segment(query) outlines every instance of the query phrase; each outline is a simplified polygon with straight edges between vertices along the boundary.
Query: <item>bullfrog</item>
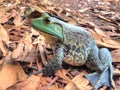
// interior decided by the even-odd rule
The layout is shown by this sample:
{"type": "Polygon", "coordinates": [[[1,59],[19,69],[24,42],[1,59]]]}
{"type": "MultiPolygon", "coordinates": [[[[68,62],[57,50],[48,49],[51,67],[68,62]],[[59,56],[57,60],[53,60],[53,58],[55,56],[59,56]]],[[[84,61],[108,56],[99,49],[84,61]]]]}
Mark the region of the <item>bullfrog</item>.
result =
{"type": "Polygon", "coordinates": [[[39,17],[31,20],[31,24],[36,30],[41,31],[48,34],[53,36],[53,37],[57,38],[57,40],[54,51],[54,57],[51,61],[46,64],[40,72],[42,72],[44,76],[45,75],[53,75],[59,68],[60,70],[63,61],[67,63],[68,64],[75,66],[79,66],[86,65],[89,69],[94,71],[93,73],[87,74],[86,73],[85,78],[89,80],[94,89],[95,90],[97,90],[104,85],[110,87],[110,88],[114,88],[114,84],[112,79],[113,75],[112,76],[113,71],[112,62],[112,58],[108,49],[107,48],[103,48],[99,49],[91,35],[85,28],[78,26],[73,25],[65,22],[61,20],[60,19],[50,15],[47,13],[45,12],[39,17]]]}

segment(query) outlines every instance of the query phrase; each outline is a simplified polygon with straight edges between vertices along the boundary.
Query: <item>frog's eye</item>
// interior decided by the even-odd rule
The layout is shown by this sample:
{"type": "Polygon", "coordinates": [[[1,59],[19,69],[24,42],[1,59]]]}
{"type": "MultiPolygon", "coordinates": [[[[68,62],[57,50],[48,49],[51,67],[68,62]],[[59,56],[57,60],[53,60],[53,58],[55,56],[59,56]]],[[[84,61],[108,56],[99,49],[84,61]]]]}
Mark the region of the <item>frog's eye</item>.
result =
{"type": "Polygon", "coordinates": [[[49,16],[48,18],[47,16],[44,20],[45,25],[46,24],[49,24],[50,22],[49,16]]]}

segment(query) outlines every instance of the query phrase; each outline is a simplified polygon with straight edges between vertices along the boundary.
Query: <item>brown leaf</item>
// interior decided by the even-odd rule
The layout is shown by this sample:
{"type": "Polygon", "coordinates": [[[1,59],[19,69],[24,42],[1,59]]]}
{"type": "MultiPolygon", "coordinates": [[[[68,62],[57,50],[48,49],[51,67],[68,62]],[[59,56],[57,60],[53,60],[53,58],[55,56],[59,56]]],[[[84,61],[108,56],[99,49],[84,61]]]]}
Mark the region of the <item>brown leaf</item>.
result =
{"type": "Polygon", "coordinates": [[[72,79],[72,82],[74,82],[74,84],[70,83],[66,85],[65,90],[92,90],[93,89],[92,86],[88,85],[89,83],[89,81],[82,76],[87,73],[85,72],[87,71],[82,71],[81,73],[72,79]]]}
{"type": "Polygon", "coordinates": [[[0,41],[4,41],[7,45],[9,42],[9,37],[8,33],[0,23],[0,41]]]}
{"type": "Polygon", "coordinates": [[[107,86],[103,86],[103,87],[99,89],[101,90],[106,90],[107,88],[107,86]]]}
{"type": "Polygon", "coordinates": [[[17,47],[12,53],[12,57],[13,59],[17,59],[21,54],[23,51],[24,43],[20,42],[17,47]]]}
{"type": "Polygon", "coordinates": [[[64,90],[64,88],[59,87],[55,85],[53,85],[47,90],[64,90]]]}
{"type": "Polygon", "coordinates": [[[41,44],[40,46],[39,44],[38,49],[40,53],[41,60],[44,65],[48,64],[47,63],[45,55],[45,50],[43,46],[41,44]]]}
{"type": "Polygon", "coordinates": [[[116,68],[115,67],[113,74],[114,75],[120,75],[120,70],[116,68]]]}
{"type": "Polygon", "coordinates": [[[111,52],[113,62],[120,62],[120,49],[117,49],[112,51],[111,52]]]}
{"type": "Polygon", "coordinates": [[[47,85],[46,90],[49,88],[49,89],[56,89],[57,88],[58,90],[58,87],[53,87],[56,86],[51,84],[55,83],[56,80],[58,80],[58,77],[56,77],[47,85]],[[52,87],[53,88],[51,88],[51,87],[52,87]]]}
{"type": "Polygon", "coordinates": [[[102,36],[109,37],[105,34],[106,33],[102,31],[99,27],[95,26],[94,29],[96,32],[97,33],[101,35],[102,36]]]}
{"type": "MultiPolygon", "coordinates": [[[[17,83],[14,85],[6,89],[9,90],[21,90],[19,89],[26,90],[38,90],[40,79],[40,77],[38,76],[33,75],[31,76],[23,82],[17,83]]],[[[39,89],[40,90],[43,90],[41,86],[41,89],[39,89]]]]}
{"type": "Polygon", "coordinates": [[[117,46],[119,49],[120,47],[120,42],[115,40],[109,39],[111,38],[103,37],[102,38],[102,39],[104,43],[117,46]]]}
{"type": "MultiPolygon", "coordinates": [[[[2,53],[2,55],[0,55],[0,58],[2,56],[6,56],[6,55],[8,52],[9,51],[5,44],[2,42],[0,42],[0,49],[2,53]]],[[[0,54],[1,54],[1,53],[0,52],[0,54]]]]}
{"type": "Polygon", "coordinates": [[[30,34],[26,32],[25,37],[21,39],[20,43],[19,43],[17,48],[12,52],[12,58],[15,59],[16,59],[16,61],[22,60],[23,62],[24,60],[28,54],[30,52],[31,52],[33,46],[32,45],[31,35],[30,34]]]}
{"type": "Polygon", "coordinates": [[[18,62],[13,62],[15,61],[11,60],[11,53],[10,51],[4,59],[3,57],[4,63],[3,62],[2,66],[0,70],[0,90],[7,90],[5,89],[19,81],[21,81],[25,79],[26,78],[26,74],[24,72],[22,68],[18,62]]]}
{"type": "Polygon", "coordinates": [[[9,42],[9,37],[7,31],[3,28],[1,24],[0,25],[0,49],[2,52],[4,57],[7,53],[8,52],[8,48],[5,46],[8,46],[9,42]]]}
{"type": "Polygon", "coordinates": [[[14,21],[13,21],[16,27],[18,27],[22,25],[23,24],[22,19],[22,18],[19,14],[15,16],[14,21]]]}
{"type": "Polygon", "coordinates": [[[36,48],[32,46],[29,48],[29,50],[26,56],[23,61],[26,62],[31,62],[32,65],[32,62],[35,62],[35,60],[38,54],[36,48]]]}
{"type": "Polygon", "coordinates": [[[111,20],[99,14],[94,14],[97,16],[102,19],[106,21],[111,22],[111,20]]]}
{"type": "Polygon", "coordinates": [[[0,8],[0,23],[4,23],[8,21],[11,17],[15,17],[16,15],[16,10],[12,9],[13,8],[19,3],[15,3],[13,4],[12,5],[0,8]],[[11,12],[7,12],[9,9],[10,11],[11,12]],[[11,9],[12,10],[10,10],[10,9],[11,9]]]}
{"type": "Polygon", "coordinates": [[[114,90],[119,90],[120,89],[120,85],[116,85],[116,89],[114,90]]]}
{"type": "Polygon", "coordinates": [[[40,12],[46,12],[46,11],[43,7],[39,7],[35,5],[29,5],[37,11],[40,12]]]}
{"type": "Polygon", "coordinates": [[[2,10],[0,10],[0,23],[4,23],[8,21],[11,14],[9,13],[7,13],[2,10]]]}
{"type": "Polygon", "coordinates": [[[97,33],[94,31],[90,29],[88,30],[92,33],[91,34],[95,40],[98,45],[101,46],[107,47],[110,48],[120,48],[120,42],[113,40],[112,41],[109,37],[105,37],[101,35],[98,33],[97,33]]]}
{"type": "MultiPolygon", "coordinates": [[[[53,81],[52,80],[51,78],[47,77],[41,77],[40,80],[41,85],[45,87],[49,84],[49,82],[53,81]]],[[[41,75],[41,74],[40,73],[40,75],[41,75]]]]}
{"type": "Polygon", "coordinates": [[[65,71],[67,70],[62,69],[58,70],[55,74],[57,76],[65,80],[65,82],[70,83],[68,82],[74,83],[65,75],[69,72],[65,71]]]}

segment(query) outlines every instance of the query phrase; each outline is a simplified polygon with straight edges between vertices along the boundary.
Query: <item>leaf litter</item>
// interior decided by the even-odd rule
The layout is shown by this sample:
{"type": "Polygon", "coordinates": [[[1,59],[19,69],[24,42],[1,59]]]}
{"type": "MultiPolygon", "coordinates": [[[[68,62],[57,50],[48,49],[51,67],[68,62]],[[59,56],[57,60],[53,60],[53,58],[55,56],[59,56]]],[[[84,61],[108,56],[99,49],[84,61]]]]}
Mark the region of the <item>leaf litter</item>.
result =
{"type": "MultiPolygon", "coordinates": [[[[40,74],[36,76],[31,74],[42,68],[50,59],[54,57],[53,52],[54,44],[56,40],[51,36],[41,32],[38,32],[30,26],[29,22],[31,18],[39,17],[41,12],[48,12],[54,14],[58,16],[67,23],[72,23],[72,24],[81,26],[87,29],[91,34],[100,48],[105,47],[109,49],[111,53],[113,60],[113,65],[115,69],[114,72],[114,80],[116,84],[116,89],[114,90],[119,90],[120,74],[120,59],[119,61],[120,56],[119,52],[120,52],[120,7],[120,0],[115,0],[117,1],[111,0],[78,0],[74,1],[70,0],[60,0],[62,1],[56,0],[26,0],[28,1],[20,0],[0,0],[0,31],[1,29],[0,38],[0,66],[0,90],[21,90],[19,89],[26,90],[92,90],[92,86],[90,85],[89,81],[84,78],[83,75],[88,73],[86,67],[81,68],[83,69],[78,70],[79,67],[72,69],[75,67],[69,65],[65,68],[57,71],[55,76],[49,77],[45,77],[40,74]],[[29,17],[31,11],[33,12],[29,17]],[[33,11],[38,11],[36,12],[33,11]],[[28,17],[30,18],[25,18],[28,17]]],[[[100,90],[106,90],[107,86],[103,86],[100,90]]]]}

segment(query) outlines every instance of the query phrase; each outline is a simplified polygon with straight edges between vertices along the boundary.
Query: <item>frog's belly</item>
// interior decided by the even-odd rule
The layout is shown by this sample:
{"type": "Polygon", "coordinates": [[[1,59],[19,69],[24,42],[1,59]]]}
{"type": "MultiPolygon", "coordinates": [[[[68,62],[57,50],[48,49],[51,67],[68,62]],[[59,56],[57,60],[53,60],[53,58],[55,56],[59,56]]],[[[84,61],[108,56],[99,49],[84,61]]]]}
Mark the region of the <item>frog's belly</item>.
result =
{"type": "Polygon", "coordinates": [[[83,56],[85,55],[83,55],[80,53],[76,55],[70,55],[70,54],[65,56],[64,61],[65,62],[68,64],[75,66],[80,66],[85,64],[87,59],[83,56]]]}

